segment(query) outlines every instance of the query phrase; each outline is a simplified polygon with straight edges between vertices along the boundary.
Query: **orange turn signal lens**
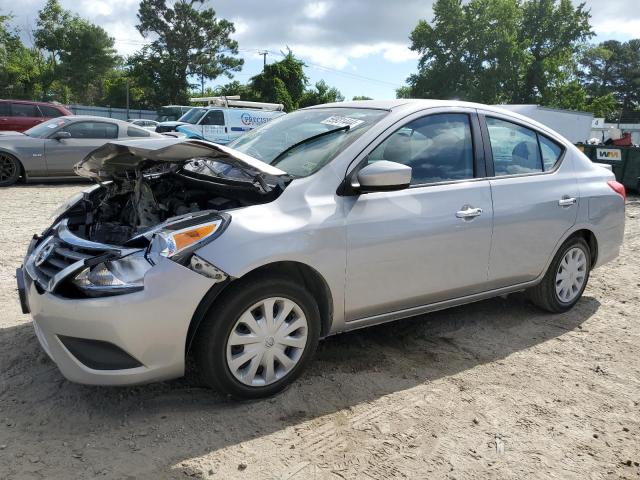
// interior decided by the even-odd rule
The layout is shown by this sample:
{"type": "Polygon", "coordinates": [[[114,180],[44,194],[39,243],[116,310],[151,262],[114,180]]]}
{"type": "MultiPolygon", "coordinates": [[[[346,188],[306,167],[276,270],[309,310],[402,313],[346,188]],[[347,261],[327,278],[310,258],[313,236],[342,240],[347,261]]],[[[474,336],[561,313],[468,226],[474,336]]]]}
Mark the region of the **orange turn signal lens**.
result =
{"type": "Polygon", "coordinates": [[[177,251],[179,251],[195,243],[196,243],[214,233],[218,227],[218,223],[212,223],[210,224],[201,225],[192,229],[180,231],[173,234],[173,237],[177,251]]]}

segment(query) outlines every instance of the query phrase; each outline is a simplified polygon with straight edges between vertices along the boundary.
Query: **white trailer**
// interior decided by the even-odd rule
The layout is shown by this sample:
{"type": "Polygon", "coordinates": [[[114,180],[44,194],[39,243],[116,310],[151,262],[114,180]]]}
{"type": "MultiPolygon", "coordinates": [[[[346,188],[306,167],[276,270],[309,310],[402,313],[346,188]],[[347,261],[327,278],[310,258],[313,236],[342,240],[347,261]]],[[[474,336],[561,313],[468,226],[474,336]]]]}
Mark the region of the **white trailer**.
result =
{"type": "Polygon", "coordinates": [[[562,135],[573,143],[586,142],[591,136],[591,129],[593,118],[593,113],[552,108],[535,105],[528,105],[499,105],[499,107],[528,117],[554,130],[562,135]]]}

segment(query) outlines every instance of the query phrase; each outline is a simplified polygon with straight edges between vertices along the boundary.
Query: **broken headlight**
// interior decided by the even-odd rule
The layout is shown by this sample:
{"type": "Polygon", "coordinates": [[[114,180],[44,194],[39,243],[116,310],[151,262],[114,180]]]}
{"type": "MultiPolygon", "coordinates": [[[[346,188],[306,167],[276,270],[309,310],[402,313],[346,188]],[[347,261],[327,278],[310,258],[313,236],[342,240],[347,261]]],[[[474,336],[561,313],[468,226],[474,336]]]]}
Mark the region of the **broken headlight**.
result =
{"type": "Polygon", "coordinates": [[[143,289],[144,274],[153,266],[146,259],[143,251],[139,251],[119,259],[106,261],[86,267],[78,273],[72,281],[76,287],[88,296],[108,296],[134,292],[143,289]]]}

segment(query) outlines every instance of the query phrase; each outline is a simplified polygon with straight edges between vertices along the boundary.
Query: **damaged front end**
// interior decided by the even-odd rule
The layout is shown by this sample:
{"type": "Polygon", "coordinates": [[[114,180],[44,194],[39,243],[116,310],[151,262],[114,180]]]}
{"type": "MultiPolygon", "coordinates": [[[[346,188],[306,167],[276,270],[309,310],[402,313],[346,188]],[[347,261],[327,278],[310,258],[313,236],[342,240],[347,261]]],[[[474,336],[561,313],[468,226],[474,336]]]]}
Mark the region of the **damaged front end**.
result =
{"type": "Polygon", "coordinates": [[[280,195],[290,180],[286,174],[255,159],[221,146],[199,141],[175,139],[163,139],[108,144],[95,151],[77,166],[78,173],[94,178],[99,185],[79,195],[57,212],[54,225],[33,241],[25,263],[25,270],[39,289],[72,298],[107,296],[134,292],[142,289],[146,272],[161,260],[170,259],[216,282],[226,281],[226,274],[196,255],[195,251],[219,236],[231,222],[231,212],[235,209],[271,202],[280,195]]]}

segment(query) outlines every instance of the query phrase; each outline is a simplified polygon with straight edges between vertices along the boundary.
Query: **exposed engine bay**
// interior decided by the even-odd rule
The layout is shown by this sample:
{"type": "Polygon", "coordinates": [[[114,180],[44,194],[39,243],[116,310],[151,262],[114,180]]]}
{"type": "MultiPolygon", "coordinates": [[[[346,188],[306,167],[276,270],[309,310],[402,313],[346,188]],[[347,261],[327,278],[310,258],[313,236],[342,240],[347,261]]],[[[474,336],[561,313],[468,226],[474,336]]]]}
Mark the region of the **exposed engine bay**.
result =
{"type": "Polygon", "coordinates": [[[223,211],[272,201],[282,192],[281,188],[265,189],[258,183],[218,178],[198,172],[202,169],[197,162],[194,168],[167,168],[161,173],[144,174],[138,170],[133,174],[102,184],[100,188],[86,194],[83,200],[68,212],[69,226],[76,235],[95,242],[116,245],[123,245],[169,219],[182,215],[206,210],[223,211]]]}

